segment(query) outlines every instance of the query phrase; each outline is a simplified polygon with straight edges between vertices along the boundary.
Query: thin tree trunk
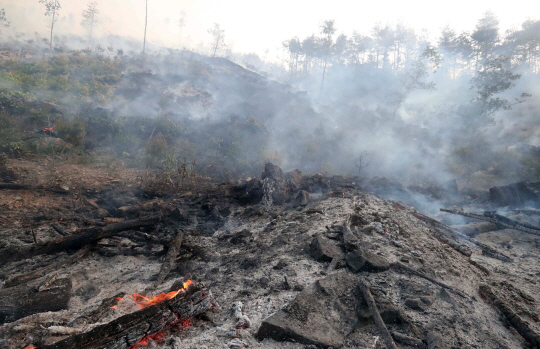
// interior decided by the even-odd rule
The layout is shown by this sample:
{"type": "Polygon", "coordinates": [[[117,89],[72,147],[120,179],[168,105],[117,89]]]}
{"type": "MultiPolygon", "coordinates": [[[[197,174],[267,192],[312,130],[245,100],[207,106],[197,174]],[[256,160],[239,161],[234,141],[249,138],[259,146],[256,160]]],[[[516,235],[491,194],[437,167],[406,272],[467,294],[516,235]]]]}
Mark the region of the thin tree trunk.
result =
{"type": "Polygon", "coordinates": [[[329,52],[327,52],[324,63],[323,72],[323,74],[322,79],[320,92],[322,93],[324,81],[325,79],[325,74],[327,65],[328,53],[329,52]]]}
{"type": "Polygon", "coordinates": [[[92,16],[92,20],[90,26],[90,34],[89,41],[91,47],[92,45],[92,38],[93,28],[94,20],[94,16],[92,16]]]}
{"type": "Polygon", "coordinates": [[[144,39],[143,44],[143,53],[145,53],[146,37],[147,30],[147,26],[148,8],[148,0],[146,0],[146,6],[145,23],[144,39]]]}
{"type": "MultiPolygon", "coordinates": [[[[54,9],[52,19],[51,25],[50,42],[50,51],[52,51],[53,37],[53,30],[54,26],[55,18],[56,9],[54,9]]],[[[55,5],[56,7],[56,2],[55,5]]]]}

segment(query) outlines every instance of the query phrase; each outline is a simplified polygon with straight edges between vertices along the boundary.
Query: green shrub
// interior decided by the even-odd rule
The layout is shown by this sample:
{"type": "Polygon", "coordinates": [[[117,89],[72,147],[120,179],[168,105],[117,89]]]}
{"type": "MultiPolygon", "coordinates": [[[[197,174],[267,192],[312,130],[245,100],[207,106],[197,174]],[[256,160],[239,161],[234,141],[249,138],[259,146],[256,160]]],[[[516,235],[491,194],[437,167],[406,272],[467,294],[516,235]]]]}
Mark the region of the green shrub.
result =
{"type": "Polygon", "coordinates": [[[75,146],[79,146],[83,144],[86,134],[86,122],[80,118],[68,119],[63,117],[56,121],[55,126],[55,132],[66,142],[71,144],[75,146]]]}
{"type": "Polygon", "coordinates": [[[149,141],[146,146],[146,165],[151,167],[155,165],[157,161],[162,159],[167,149],[167,142],[161,133],[159,133],[149,141]]]}

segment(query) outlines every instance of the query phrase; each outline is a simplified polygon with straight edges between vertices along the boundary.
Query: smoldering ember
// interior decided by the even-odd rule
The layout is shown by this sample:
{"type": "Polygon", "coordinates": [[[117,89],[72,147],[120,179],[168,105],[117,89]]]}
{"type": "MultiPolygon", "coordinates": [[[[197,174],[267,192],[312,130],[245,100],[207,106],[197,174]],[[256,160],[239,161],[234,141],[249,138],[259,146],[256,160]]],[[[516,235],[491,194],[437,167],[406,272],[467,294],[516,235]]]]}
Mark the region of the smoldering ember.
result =
{"type": "Polygon", "coordinates": [[[466,28],[421,28],[407,25],[426,22],[404,10],[405,21],[392,21],[378,15],[379,4],[372,4],[371,29],[352,31],[348,11],[367,17],[370,9],[324,12],[314,2],[292,1],[270,29],[264,27],[274,7],[246,16],[238,15],[249,6],[211,0],[203,11],[198,3],[166,5],[152,1],[69,2],[62,0],[7,1],[0,13],[0,349],[74,349],[411,348],[540,348],[540,73],[540,21],[528,18],[510,28],[511,11],[485,12],[466,28]],[[296,14],[295,26],[287,22],[288,11],[296,14]],[[322,19],[313,26],[310,18],[317,13],[322,19]],[[301,2],[306,12],[296,11],[301,2]]]}

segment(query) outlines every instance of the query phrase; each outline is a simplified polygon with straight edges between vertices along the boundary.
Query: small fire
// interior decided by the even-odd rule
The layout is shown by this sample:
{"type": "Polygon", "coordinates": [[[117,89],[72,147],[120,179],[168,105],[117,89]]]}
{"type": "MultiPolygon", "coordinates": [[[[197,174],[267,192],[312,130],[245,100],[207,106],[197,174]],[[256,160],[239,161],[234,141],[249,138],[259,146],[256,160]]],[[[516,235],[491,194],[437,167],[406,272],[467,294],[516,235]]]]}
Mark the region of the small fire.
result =
{"type": "Polygon", "coordinates": [[[190,280],[183,283],[183,288],[176,291],[172,291],[168,293],[162,293],[152,298],[149,298],[143,295],[136,293],[133,294],[133,296],[129,295],[127,296],[135,302],[140,309],[171,299],[175,297],[180,293],[186,291],[189,286],[194,283],[190,280]]]}
{"type": "Polygon", "coordinates": [[[48,132],[52,133],[54,132],[53,128],[54,130],[54,127],[48,127],[50,128],[46,128],[42,131],[44,132],[48,132]]]}
{"type": "Polygon", "coordinates": [[[37,349],[37,347],[32,345],[28,345],[30,346],[27,346],[21,349],[37,349]]]}
{"type": "MultiPolygon", "coordinates": [[[[123,300],[123,298],[119,297],[114,297],[117,301],[116,303],[118,304],[119,302],[123,300]]],[[[117,309],[117,305],[113,306],[109,307],[112,309],[117,309]]]]}

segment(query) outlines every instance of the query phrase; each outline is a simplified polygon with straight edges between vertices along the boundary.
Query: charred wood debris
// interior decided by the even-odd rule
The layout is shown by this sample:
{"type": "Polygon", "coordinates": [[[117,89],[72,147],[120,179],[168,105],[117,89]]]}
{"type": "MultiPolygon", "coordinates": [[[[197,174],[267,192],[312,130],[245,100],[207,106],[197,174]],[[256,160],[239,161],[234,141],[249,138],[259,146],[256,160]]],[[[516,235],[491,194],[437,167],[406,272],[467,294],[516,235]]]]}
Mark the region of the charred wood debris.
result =
{"type": "MultiPolygon", "coordinates": [[[[19,227],[3,226],[0,247],[0,347],[52,349],[69,348],[141,348],[151,345],[166,348],[445,348],[540,348],[538,268],[540,226],[540,210],[528,207],[540,203],[535,185],[521,183],[492,189],[486,195],[462,200],[463,206],[488,208],[482,213],[469,212],[454,204],[460,195],[455,184],[447,186],[450,209],[441,208],[439,213],[422,213],[393,197],[415,204],[410,190],[428,192],[432,189],[404,188],[383,178],[360,182],[341,176],[304,175],[298,170],[284,172],[276,166],[267,163],[261,177],[230,183],[207,183],[184,192],[152,193],[136,187],[75,194],[89,205],[84,211],[24,218],[19,227]],[[528,254],[517,255],[505,245],[485,239],[489,233],[501,238],[529,235],[528,254]],[[138,311],[125,306],[131,299],[139,306],[138,311]],[[128,278],[121,274],[137,263],[128,278]],[[153,295],[166,297],[154,303],[153,295]],[[455,215],[465,218],[456,225],[455,215]]],[[[2,191],[50,191],[51,195],[72,196],[76,193],[20,184],[0,183],[2,191]]]]}

